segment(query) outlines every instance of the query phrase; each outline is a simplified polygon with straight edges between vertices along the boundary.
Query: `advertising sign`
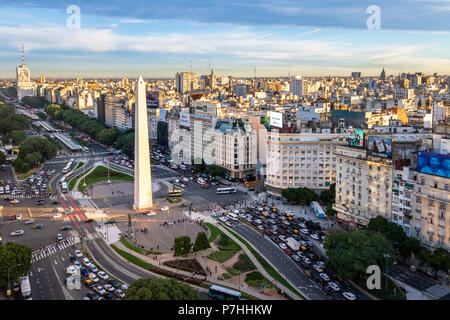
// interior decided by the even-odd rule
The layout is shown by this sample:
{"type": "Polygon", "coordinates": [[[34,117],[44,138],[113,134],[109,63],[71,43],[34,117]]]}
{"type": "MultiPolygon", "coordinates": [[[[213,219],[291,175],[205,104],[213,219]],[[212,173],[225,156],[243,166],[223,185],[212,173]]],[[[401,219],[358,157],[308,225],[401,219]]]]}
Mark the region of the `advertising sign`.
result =
{"type": "Polygon", "coordinates": [[[166,109],[160,109],[160,119],[158,120],[165,122],[167,122],[167,115],[168,113],[166,109]]]}
{"type": "Polygon", "coordinates": [[[190,127],[190,113],[180,112],[180,126],[189,127],[190,127]]]}
{"type": "Polygon", "coordinates": [[[359,129],[349,129],[348,132],[348,145],[363,148],[364,146],[364,131],[359,129]]]}
{"type": "Polygon", "coordinates": [[[370,155],[376,156],[384,158],[392,158],[392,139],[390,138],[386,138],[374,136],[369,136],[368,149],[370,155]]]}
{"type": "Polygon", "coordinates": [[[212,115],[217,115],[217,104],[215,103],[203,102],[195,101],[193,105],[194,105],[195,109],[195,113],[201,114],[212,115]]]}
{"type": "Polygon", "coordinates": [[[270,125],[275,127],[282,128],[282,114],[278,112],[270,111],[270,125]]]}
{"type": "Polygon", "coordinates": [[[427,152],[419,151],[418,154],[418,163],[417,170],[422,173],[430,174],[447,178],[450,178],[450,156],[448,155],[427,152]]]}

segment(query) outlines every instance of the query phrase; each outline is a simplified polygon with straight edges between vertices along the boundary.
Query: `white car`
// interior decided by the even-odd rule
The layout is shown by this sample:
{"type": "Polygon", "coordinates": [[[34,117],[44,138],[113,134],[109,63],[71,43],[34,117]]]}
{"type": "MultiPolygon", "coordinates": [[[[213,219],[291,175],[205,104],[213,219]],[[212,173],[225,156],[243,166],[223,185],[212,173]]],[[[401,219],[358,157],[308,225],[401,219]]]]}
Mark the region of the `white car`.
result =
{"type": "Polygon", "coordinates": [[[152,211],[148,213],[147,212],[147,216],[152,216],[156,215],[156,212],[152,211]]]}
{"type": "Polygon", "coordinates": [[[115,295],[120,298],[125,298],[125,293],[120,289],[116,289],[114,292],[115,295]]]}
{"type": "Polygon", "coordinates": [[[54,219],[62,217],[62,214],[60,213],[58,213],[54,215],[53,216],[54,219]]]}
{"type": "Polygon", "coordinates": [[[83,256],[81,251],[79,250],[75,250],[74,254],[75,254],[76,257],[81,258],[83,257],[81,256],[83,256]]]}
{"type": "Polygon", "coordinates": [[[110,284],[107,284],[103,285],[104,289],[106,289],[106,291],[110,292],[114,292],[115,288],[111,285],[110,284]]]}
{"type": "Polygon", "coordinates": [[[351,292],[343,292],[343,295],[346,299],[351,300],[356,300],[356,298],[355,294],[354,294],[351,292]]]}
{"type": "Polygon", "coordinates": [[[227,222],[228,218],[224,216],[220,217],[219,220],[221,220],[223,222],[227,222]]]}
{"type": "Polygon", "coordinates": [[[310,259],[306,257],[304,259],[303,257],[303,262],[308,265],[311,263],[310,259]]]}
{"type": "Polygon", "coordinates": [[[128,286],[126,284],[122,284],[121,287],[121,288],[123,291],[127,291],[128,290],[128,286]]]}
{"type": "Polygon", "coordinates": [[[66,270],[66,273],[72,275],[74,275],[76,273],[76,269],[75,267],[71,265],[72,266],[68,266],[66,270]]]}
{"type": "Polygon", "coordinates": [[[309,232],[309,230],[307,229],[301,229],[300,232],[304,234],[308,234],[309,232]]]}
{"type": "Polygon", "coordinates": [[[340,291],[340,287],[337,283],[333,282],[329,282],[329,284],[328,284],[330,287],[331,288],[336,292],[340,291]]]}
{"type": "Polygon", "coordinates": [[[319,236],[316,234],[312,234],[311,237],[312,239],[319,240],[319,236]]]}
{"type": "Polygon", "coordinates": [[[293,256],[292,254],[292,258],[297,262],[301,261],[300,260],[300,257],[299,256],[294,254],[293,256]]]}
{"type": "Polygon", "coordinates": [[[17,230],[15,231],[10,233],[10,236],[19,236],[24,234],[24,230],[17,230]]]}
{"type": "Polygon", "coordinates": [[[279,245],[281,249],[286,250],[284,249],[288,249],[287,248],[286,244],[282,243],[279,244],[279,245]]]}
{"type": "Polygon", "coordinates": [[[87,267],[89,267],[91,263],[88,258],[83,258],[82,261],[83,265],[87,267]]]}
{"type": "Polygon", "coordinates": [[[282,235],[280,235],[279,238],[281,240],[285,242],[286,242],[286,236],[282,235]]]}
{"type": "Polygon", "coordinates": [[[16,216],[16,220],[21,220],[22,219],[22,215],[21,214],[17,214],[16,216]]]}
{"type": "Polygon", "coordinates": [[[16,199],[14,199],[9,202],[12,204],[16,204],[20,203],[20,201],[16,199]]]}
{"type": "Polygon", "coordinates": [[[320,266],[316,264],[314,264],[313,267],[317,272],[321,273],[323,272],[323,268],[320,266]]]}
{"type": "Polygon", "coordinates": [[[262,207],[258,207],[257,210],[261,212],[262,211],[265,209],[262,207]]]}
{"type": "Polygon", "coordinates": [[[262,222],[262,220],[261,219],[257,219],[254,221],[258,224],[261,224],[262,222]]]}
{"type": "Polygon", "coordinates": [[[239,213],[239,217],[243,219],[247,218],[246,217],[246,215],[241,213],[240,215],[239,213]]]}
{"type": "Polygon", "coordinates": [[[106,290],[102,287],[104,286],[99,285],[95,287],[94,286],[94,291],[96,291],[99,295],[103,295],[106,294],[106,290]]]}
{"type": "Polygon", "coordinates": [[[98,277],[104,280],[108,280],[109,278],[108,274],[107,274],[103,271],[99,271],[98,273],[98,277]]]}
{"type": "Polygon", "coordinates": [[[264,230],[264,227],[262,225],[258,225],[257,228],[262,231],[264,230]]]}
{"type": "Polygon", "coordinates": [[[325,268],[326,266],[326,265],[323,261],[319,261],[315,263],[322,268],[325,268]]]}
{"type": "Polygon", "coordinates": [[[165,211],[169,210],[169,207],[168,206],[164,206],[160,209],[163,211],[165,211]]]}
{"type": "Polygon", "coordinates": [[[320,273],[319,276],[325,281],[329,281],[330,280],[327,274],[325,273],[320,273]]]}
{"type": "Polygon", "coordinates": [[[95,273],[98,272],[98,270],[96,266],[94,266],[96,265],[92,263],[89,265],[89,269],[92,270],[90,271],[95,273]]]}
{"type": "Polygon", "coordinates": [[[99,279],[95,273],[90,273],[89,276],[90,280],[91,280],[95,283],[99,281],[99,279]]]}

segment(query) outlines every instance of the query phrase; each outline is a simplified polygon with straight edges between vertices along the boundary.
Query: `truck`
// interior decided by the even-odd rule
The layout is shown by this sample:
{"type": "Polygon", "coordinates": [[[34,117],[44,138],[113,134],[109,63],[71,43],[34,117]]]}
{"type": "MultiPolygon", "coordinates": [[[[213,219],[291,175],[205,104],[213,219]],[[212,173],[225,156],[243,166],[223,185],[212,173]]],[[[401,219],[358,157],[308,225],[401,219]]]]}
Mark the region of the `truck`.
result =
{"type": "Polygon", "coordinates": [[[21,277],[20,278],[20,288],[23,298],[27,300],[32,300],[31,295],[31,288],[28,275],[27,276],[21,277]]]}
{"type": "Polygon", "coordinates": [[[290,237],[286,239],[286,245],[292,249],[294,251],[298,251],[300,248],[300,243],[293,238],[291,237],[290,237]]]}

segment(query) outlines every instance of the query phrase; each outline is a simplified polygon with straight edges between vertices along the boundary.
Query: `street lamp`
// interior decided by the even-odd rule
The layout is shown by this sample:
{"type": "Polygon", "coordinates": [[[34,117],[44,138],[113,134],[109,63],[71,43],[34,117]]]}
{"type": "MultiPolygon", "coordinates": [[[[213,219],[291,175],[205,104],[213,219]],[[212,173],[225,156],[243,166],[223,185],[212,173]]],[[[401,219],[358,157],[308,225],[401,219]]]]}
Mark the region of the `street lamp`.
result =
{"type": "Polygon", "coordinates": [[[387,293],[388,277],[388,260],[391,256],[392,255],[388,254],[383,253],[383,256],[386,260],[386,269],[385,274],[386,278],[385,293],[387,293]]]}
{"type": "Polygon", "coordinates": [[[11,297],[10,279],[10,270],[15,267],[22,266],[21,264],[16,264],[18,265],[14,265],[8,268],[8,288],[7,295],[11,297]]]}

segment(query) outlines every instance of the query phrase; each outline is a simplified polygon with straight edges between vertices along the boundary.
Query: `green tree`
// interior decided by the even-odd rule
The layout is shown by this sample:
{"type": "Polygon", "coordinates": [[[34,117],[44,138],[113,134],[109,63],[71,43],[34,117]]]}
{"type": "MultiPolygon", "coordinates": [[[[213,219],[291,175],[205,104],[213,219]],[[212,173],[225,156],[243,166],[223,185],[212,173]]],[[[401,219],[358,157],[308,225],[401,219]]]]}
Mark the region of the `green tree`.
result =
{"type": "Polygon", "coordinates": [[[117,129],[111,128],[113,129],[107,129],[105,128],[100,131],[97,136],[97,141],[101,143],[109,146],[113,146],[116,141],[120,135],[120,133],[117,129]]]}
{"type": "Polygon", "coordinates": [[[309,204],[313,201],[317,201],[319,197],[315,192],[306,188],[305,188],[299,187],[301,188],[291,188],[283,189],[282,192],[282,196],[288,200],[288,201],[293,203],[296,204],[309,204]]]}
{"type": "Polygon", "coordinates": [[[204,232],[199,232],[197,235],[194,245],[193,250],[195,252],[204,250],[210,248],[210,245],[207,236],[204,232]]]}
{"type": "Polygon", "coordinates": [[[118,138],[116,144],[116,148],[120,149],[123,153],[127,155],[128,157],[133,158],[134,154],[134,132],[130,132],[123,135],[118,138]]]}
{"type": "Polygon", "coordinates": [[[174,239],[174,255],[177,256],[184,255],[189,253],[191,248],[191,240],[189,236],[181,236],[174,239]]]}
{"type": "Polygon", "coordinates": [[[323,190],[320,195],[320,201],[327,204],[336,202],[335,201],[335,190],[336,184],[334,183],[335,184],[331,184],[329,189],[327,190],[323,190]]]}
{"type": "Polygon", "coordinates": [[[35,97],[31,96],[27,96],[22,98],[22,103],[31,106],[35,108],[42,108],[45,106],[46,102],[47,101],[43,98],[35,97]]]}
{"type": "Polygon", "coordinates": [[[226,170],[223,168],[215,165],[211,165],[206,168],[206,173],[210,175],[215,177],[216,176],[224,177],[225,175],[226,170]]]}
{"type": "Polygon", "coordinates": [[[434,278],[436,278],[438,270],[442,270],[446,272],[450,269],[450,254],[446,249],[442,248],[438,248],[436,249],[435,249],[431,256],[429,260],[429,266],[433,269],[434,273],[434,278]]]}
{"type": "Polygon", "coordinates": [[[9,133],[9,137],[14,145],[19,145],[22,141],[26,139],[27,137],[26,133],[23,131],[18,130],[14,130],[9,133]]]}
{"type": "Polygon", "coordinates": [[[30,168],[30,167],[26,162],[19,158],[16,158],[12,163],[12,165],[16,172],[23,173],[27,172],[30,168]]]}
{"type": "Polygon", "coordinates": [[[326,212],[327,216],[334,216],[338,213],[332,208],[333,203],[328,203],[326,208],[326,212]]]}
{"type": "Polygon", "coordinates": [[[47,119],[47,114],[43,112],[38,112],[37,114],[40,119],[45,120],[47,119]]]}
{"type": "Polygon", "coordinates": [[[418,254],[421,248],[421,244],[419,240],[414,238],[409,237],[409,238],[402,242],[399,247],[399,252],[402,258],[406,259],[410,257],[414,252],[414,256],[418,254]]]}
{"type": "Polygon", "coordinates": [[[327,236],[325,240],[324,245],[328,258],[328,265],[330,269],[336,272],[343,277],[353,279],[364,275],[369,265],[374,265],[385,266],[385,260],[382,253],[387,253],[391,255],[391,263],[395,257],[394,250],[390,242],[382,235],[378,233],[371,233],[364,231],[356,231],[349,233],[334,233],[327,236]]]}
{"type": "Polygon", "coordinates": [[[33,167],[41,163],[42,159],[43,158],[41,154],[37,152],[33,152],[28,154],[25,156],[25,162],[32,167],[33,167]]]}
{"type": "Polygon", "coordinates": [[[6,288],[8,284],[8,268],[19,264],[22,266],[15,267],[10,269],[10,275],[11,283],[17,281],[18,277],[21,276],[26,275],[31,266],[31,255],[32,251],[29,247],[19,244],[11,242],[7,242],[6,244],[0,245],[0,288],[6,288]]]}
{"type": "Polygon", "coordinates": [[[377,217],[370,220],[367,226],[367,230],[380,233],[386,236],[387,239],[392,242],[395,247],[400,247],[401,243],[408,239],[407,235],[402,228],[398,225],[392,222],[390,222],[385,218],[381,216],[377,216],[377,217]]]}
{"type": "Polygon", "coordinates": [[[431,251],[425,248],[421,248],[416,257],[419,261],[421,266],[426,266],[426,267],[430,266],[430,263],[432,255],[431,251]]]}
{"type": "Polygon", "coordinates": [[[200,299],[198,291],[188,285],[174,279],[157,279],[139,279],[131,283],[126,293],[125,300],[198,300],[200,299]]]}

